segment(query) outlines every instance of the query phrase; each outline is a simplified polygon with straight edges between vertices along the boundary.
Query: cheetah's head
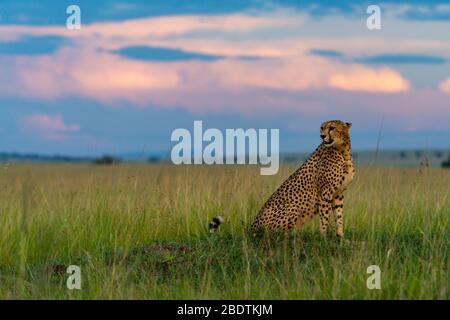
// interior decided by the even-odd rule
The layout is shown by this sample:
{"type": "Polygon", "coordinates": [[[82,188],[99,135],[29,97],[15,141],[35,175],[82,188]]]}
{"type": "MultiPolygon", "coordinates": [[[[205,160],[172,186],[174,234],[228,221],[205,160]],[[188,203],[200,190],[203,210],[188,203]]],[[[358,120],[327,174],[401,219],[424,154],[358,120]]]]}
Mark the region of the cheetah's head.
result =
{"type": "Polygon", "coordinates": [[[323,142],[326,147],[330,147],[332,146],[339,147],[350,141],[349,140],[349,129],[352,124],[348,122],[344,122],[339,120],[330,120],[332,121],[327,121],[322,124],[320,128],[320,135],[323,142]]]}

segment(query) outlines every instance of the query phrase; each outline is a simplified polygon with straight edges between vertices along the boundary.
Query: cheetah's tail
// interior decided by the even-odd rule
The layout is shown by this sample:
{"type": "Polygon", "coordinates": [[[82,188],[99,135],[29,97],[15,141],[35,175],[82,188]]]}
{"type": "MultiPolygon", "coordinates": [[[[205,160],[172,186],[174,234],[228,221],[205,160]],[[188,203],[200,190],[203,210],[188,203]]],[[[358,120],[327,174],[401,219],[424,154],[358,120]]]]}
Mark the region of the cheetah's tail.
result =
{"type": "Polygon", "coordinates": [[[219,215],[215,217],[211,220],[211,221],[209,225],[209,231],[210,233],[214,233],[217,232],[220,226],[220,225],[224,223],[224,218],[219,215]]]}

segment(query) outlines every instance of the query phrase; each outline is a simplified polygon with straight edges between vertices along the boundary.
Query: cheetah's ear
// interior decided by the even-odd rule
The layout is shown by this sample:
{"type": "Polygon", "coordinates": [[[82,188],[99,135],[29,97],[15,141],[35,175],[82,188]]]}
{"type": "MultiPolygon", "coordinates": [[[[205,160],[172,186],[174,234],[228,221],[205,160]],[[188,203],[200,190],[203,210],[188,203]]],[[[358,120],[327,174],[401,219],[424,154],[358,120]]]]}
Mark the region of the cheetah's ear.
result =
{"type": "Polygon", "coordinates": [[[348,122],[346,122],[347,127],[350,128],[352,127],[352,123],[348,122]]]}

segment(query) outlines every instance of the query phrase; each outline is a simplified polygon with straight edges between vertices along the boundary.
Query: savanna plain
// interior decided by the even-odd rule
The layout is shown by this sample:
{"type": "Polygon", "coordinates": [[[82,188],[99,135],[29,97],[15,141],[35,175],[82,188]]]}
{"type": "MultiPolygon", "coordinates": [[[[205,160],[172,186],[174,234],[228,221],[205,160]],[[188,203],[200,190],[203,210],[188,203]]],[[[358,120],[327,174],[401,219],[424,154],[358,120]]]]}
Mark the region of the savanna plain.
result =
{"type": "Polygon", "coordinates": [[[0,169],[0,298],[7,299],[450,299],[449,249],[450,245],[450,170],[435,168],[406,168],[358,167],[354,181],[346,193],[344,211],[345,241],[336,239],[332,220],[327,238],[320,237],[317,217],[302,229],[289,232],[255,235],[248,230],[252,220],[267,198],[296,168],[284,165],[276,176],[260,176],[258,166],[182,166],[139,164],[121,164],[106,166],[87,164],[11,164],[0,169]],[[78,265],[81,271],[81,290],[69,290],[66,286],[68,275],[65,268],[70,265],[78,265]],[[379,265],[381,272],[381,289],[369,290],[366,285],[370,265],[379,265]],[[220,213],[226,221],[217,234],[208,234],[208,224],[211,218],[220,213]]]}

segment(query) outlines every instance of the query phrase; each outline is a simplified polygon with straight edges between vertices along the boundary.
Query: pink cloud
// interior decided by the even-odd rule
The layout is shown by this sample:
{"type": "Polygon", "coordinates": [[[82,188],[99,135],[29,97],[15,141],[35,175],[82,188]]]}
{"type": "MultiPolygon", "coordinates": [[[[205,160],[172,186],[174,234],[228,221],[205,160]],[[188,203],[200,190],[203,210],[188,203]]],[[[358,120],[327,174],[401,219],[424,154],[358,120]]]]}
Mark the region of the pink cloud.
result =
{"type": "Polygon", "coordinates": [[[405,79],[397,72],[388,68],[384,68],[377,70],[372,70],[361,66],[357,66],[345,71],[331,75],[329,80],[330,86],[339,89],[349,91],[383,92],[389,93],[406,91],[409,90],[410,86],[409,82],[405,79]]]}
{"type": "Polygon", "coordinates": [[[0,76],[0,83],[6,84],[0,88],[0,94],[50,99],[73,95],[87,97],[109,104],[117,104],[121,101],[128,101],[141,106],[149,106],[156,105],[165,107],[186,106],[202,107],[199,99],[209,108],[218,108],[221,102],[214,96],[210,96],[208,92],[228,94],[239,94],[246,90],[254,88],[292,92],[321,89],[332,89],[386,93],[401,92],[409,89],[409,84],[398,72],[386,68],[378,70],[359,65],[339,63],[303,54],[283,58],[250,60],[230,59],[210,62],[204,61],[153,62],[135,61],[109,53],[77,48],[63,48],[52,56],[5,58],[0,57],[0,65],[5,65],[5,70],[0,76]],[[190,101],[186,101],[186,96],[193,97],[190,101]]]}
{"type": "Polygon", "coordinates": [[[450,78],[449,78],[445,80],[439,85],[439,89],[444,92],[449,93],[450,93],[450,78]]]}
{"type": "Polygon", "coordinates": [[[301,16],[277,12],[273,12],[268,14],[256,14],[252,15],[246,14],[212,15],[181,15],[134,19],[116,22],[107,22],[88,24],[84,24],[81,29],[76,32],[69,31],[63,26],[37,26],[15,25],[6,25],[0,27],[0,39],[10,41],[18,38],[23,35],[56,35],[77,38],[82,37],[83,41],[88,37],[92,37],[98,40],[106,38],[141,39],[147,39],[181,35],[195,31],[246,32],[261,28],[294,27],[298,27],[302,25],[304,20],[301,16]]]}
{"type": "Polygon", "coordinates": [[[58,114],[54,116],[49,115],[45,114],[32,114],[21,119],[21,124],[22,128],[31,133],[36,134],[48,140],[63,140],[67,138],[70,133],[78,132],[80,129],[79,125],[73,124],[66,124],[63,119],[62,115],[58,114]]]}

